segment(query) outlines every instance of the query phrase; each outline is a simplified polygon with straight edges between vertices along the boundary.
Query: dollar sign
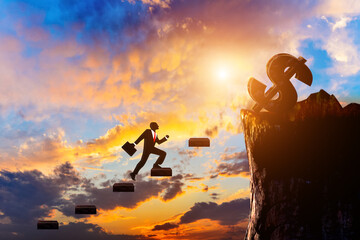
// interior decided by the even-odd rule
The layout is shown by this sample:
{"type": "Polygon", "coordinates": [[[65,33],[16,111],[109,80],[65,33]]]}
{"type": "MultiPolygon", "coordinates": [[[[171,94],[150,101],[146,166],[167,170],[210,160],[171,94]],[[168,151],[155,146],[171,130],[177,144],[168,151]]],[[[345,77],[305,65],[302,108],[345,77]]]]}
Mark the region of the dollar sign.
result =
{"type": "Polygon", "coordinates": [[[266,66],[267,70],[267,74],[273,85],[266,93],[265,91],[266,85],[251,77],[248,83],[248,90],[251,97],[256,103],[253,107],[254,112],[258,112],[263,108],[271,112],[285,112],[292,108],[297,103],[297,94],[296,90],[290,81],[294,74],[296,79],[310,86],[311,86],[313,79],[311,71],[305,64],[306,60],[302,57],[297,58],[289,54],[281,53],[272,57],[268,62],[266,66]],[[273,99],[276,94],[280,94],[277,99],[273,99]]]}

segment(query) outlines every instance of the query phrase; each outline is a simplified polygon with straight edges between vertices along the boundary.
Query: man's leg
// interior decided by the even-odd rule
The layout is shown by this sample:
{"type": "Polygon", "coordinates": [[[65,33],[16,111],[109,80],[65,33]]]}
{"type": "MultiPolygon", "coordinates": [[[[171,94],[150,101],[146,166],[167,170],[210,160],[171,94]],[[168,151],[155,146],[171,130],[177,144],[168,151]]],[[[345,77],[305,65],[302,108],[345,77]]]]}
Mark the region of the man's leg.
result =
{"type": "Polygon", "coordinates": [[[152,153],[160,156],[158,158],[154,165],[154,167],[162,164],[166,156],[166,152],[155,147],[154,147],[151,152],[152,153]]]}
{"type": "Polygon", "coordinates": [[[144,166],[150,154],[150,152],[148,151],[144,151],[142,155],[141,159],[137,165],[136,166],[133,172],[134,174],[138,174],[139,170],[144,166]]]}

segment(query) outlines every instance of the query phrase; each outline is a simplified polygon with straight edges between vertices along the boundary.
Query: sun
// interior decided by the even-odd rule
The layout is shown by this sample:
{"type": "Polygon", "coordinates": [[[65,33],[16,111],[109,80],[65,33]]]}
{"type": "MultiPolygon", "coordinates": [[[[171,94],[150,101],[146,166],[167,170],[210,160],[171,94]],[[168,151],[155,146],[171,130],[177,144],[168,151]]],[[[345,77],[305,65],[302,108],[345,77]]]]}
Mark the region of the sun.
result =
{"type": "Polygon", "coordinates": [[[217,77],[221,80],[225,80],[229,78],[229,69],[228,69],[225,67],[219,67],[216,72],[217,77]]]}

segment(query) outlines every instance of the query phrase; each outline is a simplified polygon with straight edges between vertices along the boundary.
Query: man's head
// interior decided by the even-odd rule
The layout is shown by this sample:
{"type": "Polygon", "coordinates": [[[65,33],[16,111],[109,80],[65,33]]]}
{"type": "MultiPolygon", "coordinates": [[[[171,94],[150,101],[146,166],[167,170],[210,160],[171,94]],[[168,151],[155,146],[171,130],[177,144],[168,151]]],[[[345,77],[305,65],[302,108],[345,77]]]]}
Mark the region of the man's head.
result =
{"type": "Polygon", "coordinates": [[[151,122],[150,124],[150,128],[154,131],[157,131],[155,130],[159,129],[159,127],[157,123],[155,122],[151,122]]]}

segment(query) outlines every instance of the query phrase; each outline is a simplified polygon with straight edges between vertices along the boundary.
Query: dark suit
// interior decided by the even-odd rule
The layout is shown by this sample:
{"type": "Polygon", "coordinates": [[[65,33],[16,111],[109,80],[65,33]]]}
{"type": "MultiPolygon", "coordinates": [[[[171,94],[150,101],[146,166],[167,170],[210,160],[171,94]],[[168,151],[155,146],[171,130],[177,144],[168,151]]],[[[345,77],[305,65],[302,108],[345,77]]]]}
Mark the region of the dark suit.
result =
{"type": "Polygon", "coordinates": [[[166,156],[166,152],[163,151],[155,147],[155,143],[161,144],[167,140],[165,137],[160,140],[158,138],[157,133],[155,141],[154,140],[151,129],[146,129],[139,137],[135,142],[135,144],[136,144],[140,143],[144,138],[144,147],[142,156],[140,161],[137,165],[133,173],[138,174],[139,170],[144,166],[150,154],[154,154],[159,155],[158,159],[154,165],[158,165],[162,164],[166,156]]]}

